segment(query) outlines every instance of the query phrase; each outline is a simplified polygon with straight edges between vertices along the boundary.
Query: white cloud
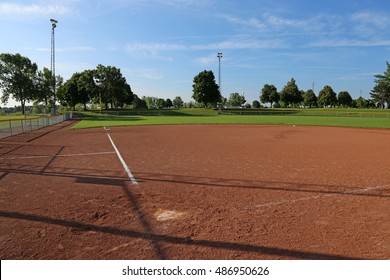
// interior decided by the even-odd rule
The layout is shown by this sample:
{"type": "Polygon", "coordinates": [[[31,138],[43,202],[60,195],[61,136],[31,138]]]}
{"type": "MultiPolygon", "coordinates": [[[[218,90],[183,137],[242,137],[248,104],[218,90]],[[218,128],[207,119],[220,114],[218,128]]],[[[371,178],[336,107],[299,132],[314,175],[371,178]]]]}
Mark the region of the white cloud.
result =
{"type": "Polygon", "coordinates": [[[382,29],[386,29],[390,27],[390,16],[386,14],[367,11],[361,11],[363,12],[359,12],[352,14],[351,19],[354,22],[358,24],[366,25],[382,29]]]}
{"type": "Polygon", "coordinates": [[[355,74],[351,74],[337,77],[336,79],[338,80],[345,81],[354,81],[358,80],[367,79],[367,78],[372,79],[372,77],[377,73],[357,73],[355,74]]]}
{"type": "Polygon", "coordinates": [[[244,49],[262,49],[277,48],[281,48],[286,47],[286,44],[279,40],[278,39],[260,40],[251,39],[243,37],[238,37],[231,40],[222,41],[222,42],[208,44],[202,45],[195,45],[190,48],[196,50],[225,50],[229,49],[233,50],[244,49]]]}
{"type": "Polygon", "coordinates": [[[377,47],[390,46],[390,40],[366,40],[346,39],[328,39],[324,40],[321,40],[314,42],[308,44],[307,47],[377,47]]]}
{"type": "MultiPolygon", "coordinates": [[[[213,0],[133,0],[132,2],[131,0],[131,5],[150,5],[154,6],[158,4],[161,5],[166,5],[176,7],[201,7],[208,6],[213,4],[213,0]]],[[[127,3],[129,1],[123,0],[118,0],[123,3],[127,3]]]]}
{"type": "Polygon", "coordinates": [[[251,27],[257,29],[264,29],[267,27],[266,23],[259,20],[253,17],[248,19],[239,18],[231,15],[221,15],[220,17],[226,20],[231,23],[242,26],[246,26],[251,27]]]}
{"type": "Polygon", "coordinates": [[[184,50],[186,46],[178,44],[158,43],[128,43],[125,47],[125,52],[132,56],[137,58],[146,59],[146,58],[151,59],[163,61],[172,61],[172,58],[170,56],[166,56],[160,55],[161,52],[178,51],[184,50]]]}
{"type": "Polygon", "coordinates": [[[147,56],[151,56],[158,59],[158,53],[162,52],[183,51],[192,51],[215,50],[226,50],[231,49],[235,50],[242,49],[254,49],[277,48],[283,48],[287,44],[279,40],[256,40],[240,36],[231,40],[205,44],[200,44],[188,45],[180,44],[158,43],[130,43],[126,45],[125,50],[130,54],[134,54],[147,56]]]}
{"type": "Polygon", "coordinates": [[[321,18],[317,17],[309,18],[301,20],[297,19],[292,19],[279,16],[268,13],[264,13],[258,18],[253,17],[247,18],[239,18],[235,16],[229,15],[221,15],[220,17],[231,23],[242,27],[246,27],[253,28],[253,31],[270,32],[274,32],[275,30],[292,29],[309,30],[318,29],[318,24],[321,18]]]}
{"type": "MultiPolygon", "coordinates": [[[[90,52],[97,51],[97,49],[89,46],[76,46],[72,47],[58,48],[55,50],[58,52],[90,52]]],[[[22,48],[25,50],[30,50],[40,52],[50,52],[51,50],[50,48],[40,47],[36,48],[22,48]]]]}
{"type": "Polygon", "coordinates": [[[188,10],[192,12],[201,10],[209,7],[214,6],[214,0],[130,0],[132,1],[126,0],[114,0],[109,2],[111,7],[122,8],[124,7],[133,9],[132,11],[138,10],[149,9],[154,9],[164,7],[164,6],[178,10],[188,10]]]}
{"type": "Polygon", "coordinates": [[[125,49],[129,52],[140,51],[147,51],[153,53],[159,51],[174,51],[185,50],[186,46],[178,44],[158,43],[135,43],[133,44],[127,44],[125,49]]]}
{"type": "Polygon", "coordinates": [[[60,52],[90,52],[97,51],[97,49],[89,46],[75,46],[73,47],[69,47],[56,49],[60,52]]]}
{"type": "Polygon", "coordinates": [[[206,66],[215,65],[216,58],[216,54],[214,53],[211,54],[207,56],[200,57],[196,59],[195,60],[196,63],[202,66],[206,66]]]}
{"type": "Polygon", "coordinates": [[[71,12],[71,9],[68,7],[60,5],[42,5],[32,4],[28,5],[24,4],[9,3],[5,2],[0,4],[0,14],[7,16],[20,16],[20,15],[24,16],[33,15],[33,16],[40,15],[57,14],[55,15],[62,14],[67,14],[71,12]]]}
{"type": "Polygon", "coordinates": [[[390,17],[389,15],[378,12],[377,13],[373,12],[364,11],[362,12],[354,13],[350,18],[350,20],[353,25],[352,30],[356,36],[362,38],[375,39],[377,40],[381,38],[385,38],[389,36],[390,22],[390,17]]]}

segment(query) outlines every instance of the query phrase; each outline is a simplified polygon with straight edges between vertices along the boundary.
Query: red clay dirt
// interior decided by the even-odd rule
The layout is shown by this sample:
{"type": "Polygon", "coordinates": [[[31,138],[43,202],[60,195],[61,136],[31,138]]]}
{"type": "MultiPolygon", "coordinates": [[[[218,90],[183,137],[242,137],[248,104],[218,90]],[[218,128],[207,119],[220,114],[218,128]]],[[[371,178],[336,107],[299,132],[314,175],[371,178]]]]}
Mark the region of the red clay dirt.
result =
{"type": "Polygon", "coordinates": [[[390,130],[325,127],[309,127],[246,125],[187,125],[120,127],[77,130],[68,129],[72,121],[30,133],[0,140],[0,259],[286,259],[390,259],[390,130]],[[137,182],[131,182],[111,144],[109,134],[137,182]]]}

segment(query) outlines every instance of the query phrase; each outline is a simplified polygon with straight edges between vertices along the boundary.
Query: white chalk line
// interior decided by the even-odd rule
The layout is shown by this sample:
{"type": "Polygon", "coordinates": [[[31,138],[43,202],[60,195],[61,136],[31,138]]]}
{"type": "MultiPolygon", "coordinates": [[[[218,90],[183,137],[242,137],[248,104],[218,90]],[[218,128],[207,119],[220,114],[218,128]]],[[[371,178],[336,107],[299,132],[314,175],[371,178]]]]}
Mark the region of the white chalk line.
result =
{"type": "Polygon", "coordinates": [[[8,157],[4,157],[0,158],[0,160],[8,160],[27,159],[35,159],[44,158],[63,157],[68,157],[87,156],[98,155],[115,154],[115,152],[94,152],[92,153],[85,153],[69,154],[51,155],[44,155],[26,156],[22,156],[8,157]]]}
{"type": "Polygon", "coordinates": [[[337,196],[346,194],[363,193],[374,190],[383,189],[387,188],[389,186],[385,185],[387,186],[380,186],[364,188],[351,191],[347,191],[339,193],[326,194],[320,195],[311,196],[297,199],[289,200],[282,200],[274,202],[271,202],[263,204],[259,204],[255,206],[256,208],[269,207],[286,204],[290,204],[300,202],[302,201],[313,200],[322,198],[327,197],[337,196]]]}
{"type": "Polygon", "coordinates": [[[133,175],[130,169],[124,160],[116,146],[109,133],[108,132],[108,128],[107,130],[105,126],[104,128],[111,143],[116,153],[118,158],[122,164],[123,167],[129,178],[132,183],[132,184],[137,185],[138,183],[136,179],[133,175]]]}

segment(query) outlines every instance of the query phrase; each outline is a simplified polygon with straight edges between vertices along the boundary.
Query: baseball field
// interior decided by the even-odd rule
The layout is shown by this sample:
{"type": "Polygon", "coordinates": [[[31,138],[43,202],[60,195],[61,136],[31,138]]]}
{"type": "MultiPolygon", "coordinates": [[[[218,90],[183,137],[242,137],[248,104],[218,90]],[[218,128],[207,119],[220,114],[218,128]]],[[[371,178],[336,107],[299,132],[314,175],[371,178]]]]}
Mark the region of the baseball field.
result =
{"type": "Polygon", "coordinates": [[[7,259],[223,259],[306,259],[390,259],[390,134],[388,118],[379,118],[380,125],[363,125],[379,120],[375,118],[351,118],[345,120],[359,125],[342,125],[343,118],[324,117],[322,121],[339,123],[322,123],[315,118],[297,116],[282,120],[281,116],[196,116],[190,118],[147,116],[91,116],[81,120],[71,120],[35,131],[6,138],[0,140],[0,259],[7,259]],[[260,118],[269,118],[269,123],[260,122],[260,118]]]}

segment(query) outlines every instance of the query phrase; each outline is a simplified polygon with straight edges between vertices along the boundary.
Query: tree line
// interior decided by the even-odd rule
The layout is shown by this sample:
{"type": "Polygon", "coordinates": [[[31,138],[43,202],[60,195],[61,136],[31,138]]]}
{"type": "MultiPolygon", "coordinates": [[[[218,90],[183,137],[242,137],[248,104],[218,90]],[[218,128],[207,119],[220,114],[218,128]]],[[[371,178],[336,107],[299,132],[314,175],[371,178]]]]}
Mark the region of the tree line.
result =
{"type": "Polygon", "coordinates": [[[348,91],[342,91],[337,94],[330,85],[326,85],[320,90],[318,96],[316,96],[312,88],[306,91],[299,89],[293,77],[279,93],[274,85],[265,84],[260,93],[260,101],[264,103],[270,103],[270,107],[298,107],[302,106],[310,108],[315,107],[333,107],[356,108],[365,108],[369,107],[376,108],[384,108],[390,106],[390,66],[388,63],[388,68],[384,75],[375,75],[376,79],[375,80],[376,85],[370,94],[372,98],[367,100],[362,97],[360,97],[354,100],[348,91]],[[388,81],[386,85],[385,81],[388,81]]]}
{"type": "Polygon", "coordinates": [[[245,96],[236,92],[230,94],[229,98],[224,98],[221,94],[213,72],[205,70],[196,75],[193,80],[193,93],[192,97],[197,103],[184,103],[180,96],[176,96],[173,100],[154,97],[139,97],[133,93],[130,86],[118,68],[99,64],[96,68],[74,73],[65,83],[61,76],[53,77],[51,71],[46,68],[39,70],[37,64],[32,62],[29,58],[17,54],[1,53],[0,58],[0,87],[2,91],[1,101],[5,103],[12,97],[21,104],[23,115],[25,111],[26,102],[43,103],[47,113],[58,102],[63,106],[68,107],[73,110],[81,103],[84,110],[93,107],[108,109],[126,108],[145,109],[151,109],[191,107],[215,107],[219,105],[241,106],[259,108],[262,104],[268,104],[272,107],[333,107],[337,106],[344,107],[376,107],[385,108],[390,106],[390,65],[387,61],[387,70],[382,74],[375,75],[375,85],[370,94],[372,100],[367,100],[361,97],[354,101],[348,91],[342,91],[336,94],[332,88],[327,85],[316,95],[312,89],[305,91],[299,89],[294,78],[287,82],[283,89],[279,92],[273,84],[265,84],[261,90],[259,97],[260,103],[257,99],[251,105],[246,103],[245,96]]]}
{"type": "Polygon", "coordinates": [[[34,102],[34,106],[39,107],[43,102],[45,114],[57,103],[74,111],[81,104],[84,110],[91,108],[109,109],[128,108],[143,109],[180,108],[185,105],[180,96],[175,97],[173,100],[154,97],[145,97],[140,98],[132,92],[131,88],[126,79],[118,68],[111,66],[105,66],[100,64],[94,69],[90,69],[75,73],[66,81],[60,76],[53,77],[51,71],[47,68],[39,70],[37,64],[32,62],[29,58],[16,54],[2,53],[0,56],[0,87],[3,93],[1,97],[2,103],[6,103],[10,97],[21,103],[21,113],[25,114],[27,103],[34,102]]]}
{"type": "Polygon", "coordinates": [[[334,107],[357,108],[389,108],[390,104],[390,65],[387,61],[387,70],[382,74],[375,75],[375,85],[370,94],[372,99],[367,99],[360,97],[354,100],[348,91],[342,91],[337,94],[331,86],[327,85],[322,88],[317,96],[312,88],[306,91],[299,89],[294,78],[287,82],[283,89],[279,92],[275,86],[271,84],[265,84],[260,92],[259,98],[260,102],[256,99],[251,105],[246,102],[245,96],[235,92],[230,94],[229,98],[224,98],[220,93],[218,85],[216,84],[214,74],[210,71],[204,71],[199,73],[194,79],[193,90],[193,94],[192,98],[205,106],[209,105],[214,106],[217,102],[225,106],[240,107],[255,108],[259,108],[264,104],[270,104],[270,107],[305,107],[309,108],[318,107],[334,107]]]}
{"type": "Polygon", "coordinates": [[[45,68],[38,70],[37,64],[32,62],[29,58],[16,54],[2,53],[0,56],[0,86],[3,92],[1,100],[5,104],[11,96],[17,101],[21,103],[22,112],[24,115],[26,103],[31,102],[43,102],[47,109],[54,106],[57,100],[62,105],[73,108],[79,103],[84,105],[85,110],[88,103],[97,102],[104,104],[106,109],[110,106],[111,108],[120,106],[131,103],[134,98],[134,94],[119,69],[115,67],[99,65],[94,70],[86,70],[80,73],[74,73],[71,78],[64,83],[63,78],[59,76],[54,77],[49,69],[45,68]]]}

